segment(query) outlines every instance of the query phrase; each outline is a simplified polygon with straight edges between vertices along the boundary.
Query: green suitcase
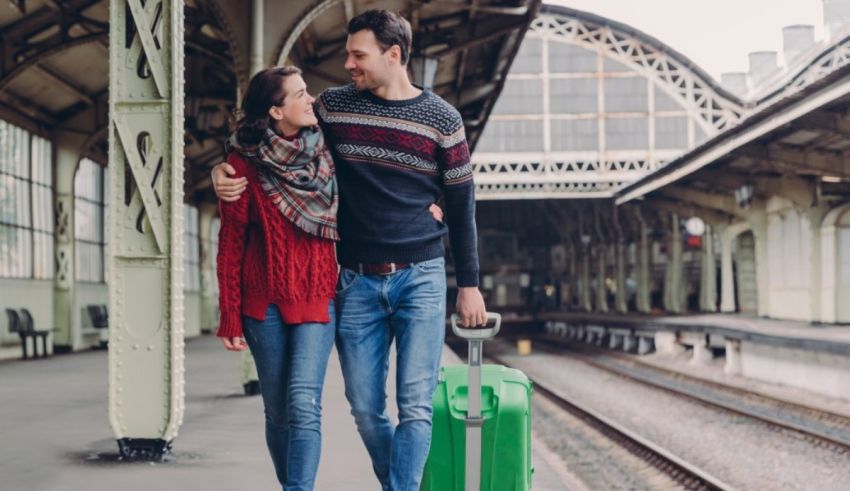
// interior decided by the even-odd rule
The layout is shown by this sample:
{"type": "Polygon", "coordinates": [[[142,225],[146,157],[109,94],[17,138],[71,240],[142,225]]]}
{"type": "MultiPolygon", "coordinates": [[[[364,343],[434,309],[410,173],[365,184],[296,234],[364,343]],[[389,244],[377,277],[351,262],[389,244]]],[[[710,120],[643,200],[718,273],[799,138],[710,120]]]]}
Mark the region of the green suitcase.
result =
{"type": "Polygon", "coordinates": [[[458,336],[469,339],[469,365],[441,367],[440,379],[433,400],[433,425],[431,446],[420,491],[525,491],[531,489],[533,470],[531,464],[531,381],[521,371],[498,365],[481,365],[482,341],[491,338],[498,332],[500,321],[498,314],[488,314],[497,321],[494,328],[469,330],[457,327],[455,315],[452,319],[453,329],[458,336]]]}

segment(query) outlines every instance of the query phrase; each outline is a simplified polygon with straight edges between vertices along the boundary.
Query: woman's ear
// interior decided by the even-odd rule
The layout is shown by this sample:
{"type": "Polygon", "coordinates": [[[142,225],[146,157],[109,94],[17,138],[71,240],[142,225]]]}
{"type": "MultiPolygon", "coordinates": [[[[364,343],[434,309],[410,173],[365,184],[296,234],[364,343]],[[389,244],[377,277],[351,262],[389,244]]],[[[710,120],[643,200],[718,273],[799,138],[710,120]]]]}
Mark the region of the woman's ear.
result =
{"type": "Polygon", "coordinates": [[[274,106],[270,108],[268,113],[270,117],[277,121],[284,119],[284,115],[282,110],[279,106],[274,106]]]}

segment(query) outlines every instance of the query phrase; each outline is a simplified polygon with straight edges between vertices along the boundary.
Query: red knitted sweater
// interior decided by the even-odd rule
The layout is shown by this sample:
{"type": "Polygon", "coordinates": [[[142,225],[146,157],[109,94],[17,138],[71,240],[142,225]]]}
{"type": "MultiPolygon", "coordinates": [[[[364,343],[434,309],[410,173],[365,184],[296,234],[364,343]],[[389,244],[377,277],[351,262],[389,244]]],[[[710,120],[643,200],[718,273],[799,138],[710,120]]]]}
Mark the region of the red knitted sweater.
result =
{"type": "Polygon", "coordinates": [[[228,157],[228,162],[236,171],[236,177],[245,176],[248,180],[247,189],[236,202],[219,202],[221,218],[217,264],[220,295],[220,323],[217,335],[221,337],[236,337],[242,335],[242,314],[255,319],[264,320],[269,303],[277,305],[286,324],[329,321],[328,309],[337,278],[337,266],[333,241],[308,234],[295,226],[285,218],[262,189],[255,167],[234,151],[228,157]]]}

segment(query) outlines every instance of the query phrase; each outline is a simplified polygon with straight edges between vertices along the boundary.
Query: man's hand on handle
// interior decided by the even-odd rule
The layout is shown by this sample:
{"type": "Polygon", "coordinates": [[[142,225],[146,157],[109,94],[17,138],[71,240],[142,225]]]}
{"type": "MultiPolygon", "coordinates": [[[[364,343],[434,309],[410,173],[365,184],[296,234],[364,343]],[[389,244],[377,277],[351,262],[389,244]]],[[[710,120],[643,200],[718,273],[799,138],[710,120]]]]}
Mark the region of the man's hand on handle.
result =
{"type": "Polygon", "coordinates": [[[248,182],[246,177],[232,178],[227,176],[234,176],[236,171],[230,164],[224,163],[220,163],[214,167],[211,173],[211,178],[216,195],[222,200],[228,202],[237,201],[241,195],[246,189],[248,182]]]}
{"type": "Polygon", "coordinates": [[[458,294],[456,306],[457,314],[460,320],[459,324],[464,328],[482,327],[487,324],[487,314],[484,301],[482,295],[477,287],[460,287],[458,294]]]}

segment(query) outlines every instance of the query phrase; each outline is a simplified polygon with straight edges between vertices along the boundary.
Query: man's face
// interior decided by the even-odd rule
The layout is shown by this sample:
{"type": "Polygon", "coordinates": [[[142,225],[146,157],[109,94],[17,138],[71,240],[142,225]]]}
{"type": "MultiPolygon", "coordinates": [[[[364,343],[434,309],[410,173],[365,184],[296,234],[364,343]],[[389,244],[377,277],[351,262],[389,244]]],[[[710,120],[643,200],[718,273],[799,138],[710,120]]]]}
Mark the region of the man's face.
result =
{"type": "Polygon", "coordinates": [[[383,52],[372,30],[364,29],[348,36],[346,46],[347,56],[345,64],[345,68],[350,74],[357,90],[374,90],[386,84],[390,78],[392,64],[393,60],[391,56],[395,50],[391,48],[383,52]]]}

